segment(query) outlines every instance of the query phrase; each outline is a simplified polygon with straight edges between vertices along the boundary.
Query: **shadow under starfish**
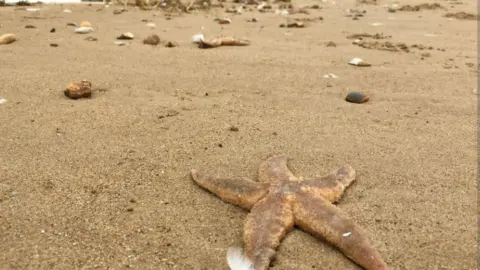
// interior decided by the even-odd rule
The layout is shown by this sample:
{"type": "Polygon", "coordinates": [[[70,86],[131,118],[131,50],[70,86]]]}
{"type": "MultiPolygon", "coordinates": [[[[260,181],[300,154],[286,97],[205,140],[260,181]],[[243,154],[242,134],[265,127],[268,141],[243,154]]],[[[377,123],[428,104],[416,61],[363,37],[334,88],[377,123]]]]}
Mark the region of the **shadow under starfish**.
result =
{"type": "MultiPolygon", "coordinates": [[[[303,230],[328,241],[354,262],[368,270],[386,270],[387,266],[378,253],[370,243],[360,228],[344,213],[338,208],[332,204],[340,199],[345,190],[355,179],[355,171],[350,165],[345,165],[325,176],[305,180],[295,177],[287,166],[287,158],[284,154],[269,158],[260,165],[258,172],[258,182],[245,178],[234,179],[213,177],[202,174],[195,170],[191,170],[191,175],[196,184],[218,196],[224,201],[241,207],[250,211],[244,225],[245,259],[244,264],[251,265],[241,269],[263,270],[268,268],[282,239],[290,231],[296,226],[303,230]]],[[[229,251],[229,260],[235,259],[230,256],[238,256],[229,251]]]]}

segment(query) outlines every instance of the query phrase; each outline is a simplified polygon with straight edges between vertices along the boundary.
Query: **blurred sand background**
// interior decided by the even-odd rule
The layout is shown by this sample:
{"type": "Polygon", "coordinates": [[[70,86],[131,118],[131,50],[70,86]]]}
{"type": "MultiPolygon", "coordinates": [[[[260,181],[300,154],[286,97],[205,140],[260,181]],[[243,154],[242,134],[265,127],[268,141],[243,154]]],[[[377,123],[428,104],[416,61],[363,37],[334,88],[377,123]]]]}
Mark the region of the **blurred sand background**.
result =
{"type": "MultiPolygon", "coordinates": [[[[322,9],[309,9],[310,14],[288,14],[287,18],[324,18],[301,28],[279,28],[287,19],[274,13],[247,11],[240,15],[227,14],[223,7],[167,18],[162,10],[144,11],[130,7],[123,14],[113,15],[116,6],[91,5],[45,5],[35,12],[0,6],[0,33],[15,33],[19,40],[9,45],[0,45],[0,96],[8,101],[0,106],[0,269],[227,269],[226,252],[229,246],[243,246],[243,222],[247,212],[226,203],[195,185],[188,174],[193,167],[214,175],[255,177],[259,163],[271,154],[287,154],[293,173],[307,177],[322,175],[348,162],[357,170],[357,179],[338,205],[364,229],[391,269],[476,269],[477,224],[476,189],[477,21],[445,18],[447,12],[477,13],[476,1],[435,1],[446,9],[387,12],[385,5],[418,5],[423,1],[381,1],[376,5],[355,6],[355,1],[333,1],[294,4],[318,4],[322,9]],[[394,52],[362,48],[353,44],[347,35],[381,33],[392,38],[375,41],[407,44],[411,52],[394,52]],[[206,37],[229,35],[250,39],[252,45],[245,47],[225,47],[203,50],[191,42],[192,35],[199,33],[203,25],[206,37]],[[88,79],[97,90],[91,99],[70,100],[62,92],[68,83],[88,79]],[[142,44],[142,38],[154,33],[165,40],[179,43],[176,48],[154,47],[142,44]],[[87,35],[75,34],[67,23],[85,21],[92,23],[95,32],[87,35]],[[345,103],[344,96],[351,91],[362,91],[370,96],[369,102],[362,104],[345,103]],[[113,43],[122,32],[132,32],[136,38],[127,46],[118,46],[113,43]],[[373,65],[363,68],[346,64],[354,57],[359,57],[373,65]],[[367,10],[363,17],[353,20],[344,9],[367,10]],[[232,24],[222,26],[213,20],[218,16],[232,18],[232,24]],[[155,29],[147,28],[145,19],[157,24],[155,29]],[[98,41],[85,41],[86,36],[97,37],[98,41]],[[328,73],[336,74],[338,78],[323,78],[328,73]],[[245,22],[255,16],[258,22],[245,22]],[[331,40],[337,47],[326,47],[331,40]]],[[[326,243],[295,229],[282,242],[271,269],[360,269],[356,265],[326,243]]],[[[240,5],[227,2],[225,7],[240,5]]]]}

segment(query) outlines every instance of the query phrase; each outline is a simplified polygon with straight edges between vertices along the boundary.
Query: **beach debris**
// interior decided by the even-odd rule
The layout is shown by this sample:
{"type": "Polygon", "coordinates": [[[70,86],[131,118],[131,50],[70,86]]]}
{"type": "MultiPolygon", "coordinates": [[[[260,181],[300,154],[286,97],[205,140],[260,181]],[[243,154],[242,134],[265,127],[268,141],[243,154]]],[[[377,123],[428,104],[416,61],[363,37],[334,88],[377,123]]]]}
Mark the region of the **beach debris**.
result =
{"type": "Polygon", "coordinates": [[[437,3],[422,3],[424,4],[414,5],[416,6],[407,5],[401,6],[401,7],[396,10],[398,11],[405,11],[416,12],[422,10],[430,10],[441,9],[445,9],[443,6],[437,3]]]}
{"type": "Polygon", "coordinates": [[[58,47],[59,45],[55,43],[51,43],[50,46],[53,47],[58,47]]]}
{"type": "Polygon", "coordinates": [[[241,39],[233,37],[228,36],[226,37],[218,37],[211,39],[207,41],[204,39],[203,35],[199,36],[194,36],[194,42],[198,44],[198,47],[203,49],[220,47],[221,46],[246,46],[250,45],[250,41],[245,39],[241,39]]]}
{"type": "Polygon", "coordinates": [[[98,39],[94,37],[90,36],[89,36],[84,39],[87,41],[98,41],[98,39]]]}
{"type": "Polygon", "coordinates": [[[25,28],[30,29],[34,29],[37,28],[33,25],[26,25],[25,28]]]}
{"type": "Polygon", "coordinates": [[[280,24],[280,26],[278,27],[285,28],[283,27],[290,28],[304,28],[305,26],[306,25],[302,22],[297,21],[295,22],[284,24],[280,24]]]}
{"type": "Polygon", "coordinates": [[[64,91],[65,96],[66,96],[72,99],[86,98],[90,98],[92,93],[92,83],[86,80],[82,80],[81,82],[77,83],[70,83],[64,91]]]}
{"type": "Polygon", "coordinates": [[[123,46],[127,45],[127,42],[121,41],[115,41],[114,44],[118,46],[123,46]]]}
{"type": "Polygon", "coordinates": [[[351,232],[347,232],[342,234],[343,237],[347,237],[351,235],[353,233],[351,232]]]}
{"type": "Polygon", "coordinates": [[[330,74],[326,74],[322,77],[327,78],[338,78],[338,76],[332,73],[328,73],[330,74]]]}
{"type": "Polygon", "coordinates": [[[124,33],[117,37],[118,40],[130,40],[134,39],[134,35],[130,32],[125,32],[127,33],[124,33]]]}
{"type": "Polygon", "coordinates": [[[56,32],[56,29],[55,28],[51,28],[50,33],[52,33],[56,32]]]}
{"type": "Polygon", "coordinates": [[[63,12],[66,13],[71,13],[73,12],[69,9],[64,9],[63,12]]]}
{"type": "Polygon", "coordinates": [[[27,11],[34,12],[41,10],[38,8],[26,8],[25,10],[27,11]]]}
{"type": "Polygon", "coordinates": [[[17,40],[15,35],[10,33],[2,35],[0,37],[0,45],[9,44],[15,42],[17,40]]]}
{"type": "Polygon", "coordinates": [[[359,58],[354,58],[348,63],[351,65],[362,67],[367,67],[371,66],[371,64],[359,58]]]}
{"type": "Polygon", "coordinates": [[[90,22],[86,21],[82,21],[79,25],[81,27],[87,27],[92,28],[92,26],[90,22]]]}
{"type": "Polygon", "coordinates": [[[0,98],[0,104],[3,104],[7,102],[7,100],[5,98],[1,97],[0,98]]]}
{"type": "Polygon", "coordinates": [[[156,27],[155,23],[150,22],[146,24],[146,26],[152,29],[154,29],[156,27]]]}
{"type": "Polygon", "coordinates": [[[213,20],[216,21],[220,24],[231,24],[231,19],[227,18],[222,18],[224,19],[220,18],[217,18],[213,20]]]}
{"type": "Polygon", "coordinates": [[[145,38],[143,41],[144,44],[155,46],[159,44],[160,42],[161,41],[159,36],[155,34],[154,34],[152,35],[151,35],[145,38]]]}
{"type": "Polygon", "coordinates": [[[480,20],[480,17],[477,15],[472,14],[464,12],[458,12],[454,13],[448,13],[444,15],[444,17],[449,18],[453,18],[459,20],[480,20]]]}
{"type": "Polygon", "coordinates": [[[361,92],[352,92],[348,93],[345,99],[347,102],[354,103],[363,103],[369,100],[369,96],[368,96],[361,92]]]}
{"type": "Polygon", "coordinates": [[[93,32],[93,28],[89,27],[79,27],[75,29],[74,32],[80,34],[85,34],[93,32]]]}
{"type": "Polygon", "coordinates": [[[378,26],[383,25],[383,23],[377,22],[370,24],[373,26],[378,26]]]}

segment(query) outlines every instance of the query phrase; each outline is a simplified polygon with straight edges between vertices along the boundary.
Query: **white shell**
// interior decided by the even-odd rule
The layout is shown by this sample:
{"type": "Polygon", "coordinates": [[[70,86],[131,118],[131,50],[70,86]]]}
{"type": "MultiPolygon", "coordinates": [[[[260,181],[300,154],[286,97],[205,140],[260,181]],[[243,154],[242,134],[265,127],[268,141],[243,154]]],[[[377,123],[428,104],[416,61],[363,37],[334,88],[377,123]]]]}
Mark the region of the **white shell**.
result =
{"type": "Polygon", "coordinates": [[[88,33],[93,32],[93,28],[89,27],[78,27],[80,28],[76,28],[75,31],[74,29],[75,33],[84,34],[88,33]]]}
{"type": "Polygon", "coordinates": [[[193,36],[192,35],[192,40],[194,43],[198,43],[204,40],[204,35],[200,33],[201,34],[197,34],[193,36]]]}
{"type": "Polygon", "coordinates": [[[355,58],[353,59],[348,63],[352,65],[357,65],[362,62],[363,62],[363,60],[359,58],[355,58]]]}

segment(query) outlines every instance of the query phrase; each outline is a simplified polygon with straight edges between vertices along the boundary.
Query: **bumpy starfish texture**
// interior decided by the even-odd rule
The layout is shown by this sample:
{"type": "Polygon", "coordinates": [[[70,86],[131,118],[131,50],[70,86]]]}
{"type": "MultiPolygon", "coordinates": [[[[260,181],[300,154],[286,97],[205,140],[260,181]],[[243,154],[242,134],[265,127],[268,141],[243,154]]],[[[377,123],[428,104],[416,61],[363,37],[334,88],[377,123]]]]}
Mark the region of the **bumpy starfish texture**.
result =
{"type": "Polygon", "coordinates": [[[204,175],[196,170],[191,171],[192,178],[199,186],[211,192],[219,197],[224,201],[241,207],[246,210],[250,210],[244,225],[245,254],[247,261],[251,262],[253,270],[263,270],[268,268],[282,239],[296,226],[303,230],[323,239],[339,249],[343,254],[362,267],[369,270],[386,270],[387,266],[378,253],[369,242],[364,233],[349,217],[338,208],[332,204],[340,199],[345,190],[355,179],[355,171],[350,165],[345,165],[325,176],[305,180],[295,177],[287,166],[287,159],[285,155],[277,155],[269,158],[260,165],[258,173],[258,182],[245,178],[221,178],[204,175]]]}

